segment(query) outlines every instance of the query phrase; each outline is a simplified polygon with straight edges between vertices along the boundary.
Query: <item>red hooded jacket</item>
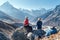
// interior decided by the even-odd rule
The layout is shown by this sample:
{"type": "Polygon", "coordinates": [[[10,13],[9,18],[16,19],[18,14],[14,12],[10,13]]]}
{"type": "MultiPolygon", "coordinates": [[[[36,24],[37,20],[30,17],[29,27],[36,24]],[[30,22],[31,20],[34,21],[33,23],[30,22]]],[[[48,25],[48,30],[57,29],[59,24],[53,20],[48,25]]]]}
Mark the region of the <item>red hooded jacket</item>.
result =
{"type": "Polygon", "coordinates": [[[29,25],[29,21],[30,20],[26,19],[24,21],[24,26],[28,26],[29,25]]]}

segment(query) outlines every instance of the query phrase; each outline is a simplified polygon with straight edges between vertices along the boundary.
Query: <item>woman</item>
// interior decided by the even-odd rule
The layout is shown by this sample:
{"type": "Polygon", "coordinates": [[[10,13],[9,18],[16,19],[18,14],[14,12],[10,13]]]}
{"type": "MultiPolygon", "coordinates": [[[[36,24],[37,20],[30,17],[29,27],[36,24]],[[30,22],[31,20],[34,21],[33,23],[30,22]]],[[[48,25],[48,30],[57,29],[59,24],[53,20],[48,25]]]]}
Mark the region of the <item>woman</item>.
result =
{"type": "Polygon", "coordinates": [[[28,27],[29,25],[29,21],[27,16],[24,21],[24,27],[28,27]]]}
{"type": "Polygon", "coordinates": [[[32,32],[32,28],[33,27],[29,26],[29,22],[28,17],[25,17],[24,23],[24,27],[27,31],[27,33],[32,32]]]}

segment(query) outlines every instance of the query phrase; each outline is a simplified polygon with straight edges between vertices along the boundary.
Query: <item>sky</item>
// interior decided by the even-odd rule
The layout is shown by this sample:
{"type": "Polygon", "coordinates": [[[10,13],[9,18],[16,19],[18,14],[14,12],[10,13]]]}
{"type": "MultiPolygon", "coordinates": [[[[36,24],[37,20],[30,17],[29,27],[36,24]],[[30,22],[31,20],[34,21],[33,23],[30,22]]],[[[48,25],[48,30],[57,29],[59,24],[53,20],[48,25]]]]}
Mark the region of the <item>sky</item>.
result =
{"type": "Polygon", "coordinates": [[[39,9],[43,8],[48,9],[55,8],[57,4],[58,6],[60,4],[60,0],[0,0],[0,6],[7,1],[15,7],[19,9],[19,8],[26,9],[39,9]]]}

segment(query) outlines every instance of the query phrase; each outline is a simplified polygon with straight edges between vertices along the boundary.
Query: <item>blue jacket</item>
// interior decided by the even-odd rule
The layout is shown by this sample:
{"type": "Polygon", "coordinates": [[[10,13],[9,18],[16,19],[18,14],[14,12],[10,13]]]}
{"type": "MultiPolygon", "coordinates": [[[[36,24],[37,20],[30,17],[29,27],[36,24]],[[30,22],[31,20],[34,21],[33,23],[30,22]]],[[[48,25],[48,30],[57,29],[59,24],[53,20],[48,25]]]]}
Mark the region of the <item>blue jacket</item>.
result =
{"type": "Polygon", "coordinates": [[[49,35],[53,34],[57,33],[57,29],[53,27],[54,28],[48,29],[46,31],[46,36],[51,36],[49,35]]]}
{"type": "Polygon", "coordinates": [[[36,28],[41,29],[42,27],[42,21],[37,21],[37,25],[38,27],[36,28]]]}
{"type": "Polygon", "coordinates": [[[52,30],[51,34],[53,34],[57,33],[57,29],[54,27],[50,29],[52,30]]]}

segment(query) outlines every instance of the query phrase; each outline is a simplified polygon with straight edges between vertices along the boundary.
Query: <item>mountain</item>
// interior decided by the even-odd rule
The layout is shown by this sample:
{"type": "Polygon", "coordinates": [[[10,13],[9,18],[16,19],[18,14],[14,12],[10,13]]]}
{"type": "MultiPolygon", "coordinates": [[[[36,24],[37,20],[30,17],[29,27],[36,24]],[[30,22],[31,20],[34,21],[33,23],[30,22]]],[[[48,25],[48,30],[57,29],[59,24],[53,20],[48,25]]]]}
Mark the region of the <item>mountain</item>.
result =
{"type": "Polygon", "coordinates": [[[37,21],[38,18],[42,18],[43,20],[43,25],[45,25],[49,26],[47,25],[52,26],[60,26],[59,22],[60,24],[60,5],[58,5],[54,8],[56,9],[50,10],[44,14],[35,18],[33,21],[37,21]]]}
{"type": "Polygon", "coordinates": [[[19,10],[32,16],[34,16],[32,12],[32,10],[24,9],[20,8],[19,10]]]}
{"type": "Polygon", "coordinates": [[[19,11],[23,12],[25,16],[29,17],[29,21],[30,19],[31,21],[35,18],[33,17],[35,16],[31,15],[31,11],[25,9],[21,9],[20,7],[19,11]]]}
{"type": "Polygon", "coordinates": [[[48,11],[48,12],[38,17],[41,17],[43,20],[49,16],[52,12],[53,11],[48,11]]]}
{"type": "Polygon", "coordinates": [[[32,14],[36,16],[37,17],[43,15],[44,14],[49,10],[47,10],[43,8],[42,9],[36,10],[32,10],[32,14]]]}
{"type": "Polygon", "coordinates": [[[0,20],[7,20],[14,21],[10,16],[1,11],[0,12],[0,20]]]}
{"type": "Polygon", "coordinates": [[[47,12],[39,16],[35,17],[33,21],[35,21],[33,22],[37,21],[38,18],[42,18],[44,21],[45,19],[46,18],[51,14],[52,10],[47,10],[47,12]]]}
{"type": "Polygon", "coordinates": [[[40,9],[36,10],[38,9],[35,10],[31,9],[32,10],[22,9],[20,7],[19,11],[20,10],[31,15],[35,17],[45,14],[48,10],[44,9],[45,8],[40,9]],[[34,14],[35,14],[35,15],[34,16],[34,14]]]}
{"type": "Polygon", "coordinates": [[[32,17],[32,16],[19,10],[12,6],[9,2],[5,2],[4,4],[0,6],[0,10],[13,17],[20,20],[20,21],[24,20],[25,16],[28,16],[30,20],[31,18],[29,17],[32,17]]]}
{"type": "Polygon", "coordinates": [[[18,9],[23,12],[33,16],[32,18],[31,16],[32,20],[32,21],[36,21],[39,17],[43,18],[43,19],[47,17],[46,16],[50,15],[46,12],[48,12],[52,9],[47,10],[43,8],[38,10],[33,10],[21,9],[22,8],[18,9]],[[45,14],[46,14],[46,15],[45,16],[45,14]],[[45,17],[43,17],[43,16],[44,16],[45,17]]]}
{"type": "Polygon", "coordinates": [[[47,25],[56,26],[60,26],[59,22],[60,24],[60,5],[57,5],[55,9],[53,10],[52,11],[48,17],[44,20],[46,26],[47,25]]]}

